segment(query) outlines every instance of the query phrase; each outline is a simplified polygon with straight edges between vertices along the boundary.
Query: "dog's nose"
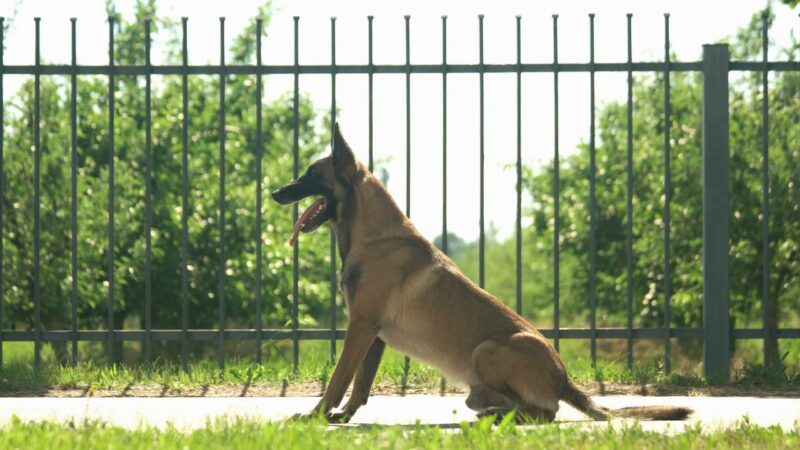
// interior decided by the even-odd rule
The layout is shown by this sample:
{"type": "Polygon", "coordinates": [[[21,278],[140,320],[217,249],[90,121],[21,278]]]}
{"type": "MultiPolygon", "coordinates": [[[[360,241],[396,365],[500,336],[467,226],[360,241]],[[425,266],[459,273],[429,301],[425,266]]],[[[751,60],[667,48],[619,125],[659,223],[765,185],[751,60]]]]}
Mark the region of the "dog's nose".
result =
{"type": "Polygon", "coordinates": [[[274,199],[272,200],[278,201],[278,197],[280,194],[281,189],[280,188],[273,191],[272,190],[271,197],[274,199]]]}

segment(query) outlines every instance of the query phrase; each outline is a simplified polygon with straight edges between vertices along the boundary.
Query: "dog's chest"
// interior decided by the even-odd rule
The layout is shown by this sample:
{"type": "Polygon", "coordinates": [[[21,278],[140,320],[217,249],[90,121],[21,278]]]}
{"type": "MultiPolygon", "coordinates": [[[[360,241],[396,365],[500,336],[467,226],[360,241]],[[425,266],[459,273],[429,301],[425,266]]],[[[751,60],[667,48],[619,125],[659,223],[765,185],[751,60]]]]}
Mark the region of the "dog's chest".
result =
{"type": "Polygon", "coordinates": [[[378,336],[392,349],[439,368],[451,380],[466,380],[471,369],[471,360],[468,355],[460,355],[441,337],[442,325],[435,317],[448,317],[448,312],[440,310],[441,304],[435,298],[438,292],[436,285],[446,273],[441,268],[431,264],[406,273],[395,270],[383,270],[380,277],[375,277],[375,271],[357,258],[349,259],[342,270],[341,283],[346,304],[351,315],[356,311],[359,316],[373,317],[380,325],[378,336]]]}
{"type": "Polygon", "coordinates": [[[417,309],[418,305],[405,304],[402,306],[395,304],[400,307],[390,309],[378,335],[388,346],[399,352],[426,363],[439,369],[451,380],[462,383],[469,378],[469,374],[471,370],[471,359],[468,355],[462,354],[461,348],[452,346],[448,337],[442,335],[443,325],[432,319],[442,314],[418,314],[410,310],[417,309]]]}
{"type": "Polygon", "coordinates": [[[430,360],[435,359],[437,353],[434,347],[428,344],[428,341],[424,339],[414,338],[413,333],[399,326],[390,323],[383,326],[378,336],[391,347],[396,350],[423,360],[430,360]]]}
{"type": "Polygon", "coordinates": [[[421,338],[413,333],[390,325],[383,328],[377,335],[390,347],[399,352],[437,368],[445,374],[448,379],[458,384],[466,383],[470,376],[471,367],[468,359],[462,358],[437,346],[435,340],[421,338]]]}

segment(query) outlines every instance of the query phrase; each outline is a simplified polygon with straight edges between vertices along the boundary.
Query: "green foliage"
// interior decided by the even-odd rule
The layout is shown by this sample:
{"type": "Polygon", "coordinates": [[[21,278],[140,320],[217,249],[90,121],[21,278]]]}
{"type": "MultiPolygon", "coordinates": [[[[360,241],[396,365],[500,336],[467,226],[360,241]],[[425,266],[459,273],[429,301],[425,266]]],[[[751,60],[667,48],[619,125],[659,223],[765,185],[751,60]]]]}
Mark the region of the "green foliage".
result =
{"type": "Polygon", "coordinates": [[[7,448],[45,449],[54,448],[73,448],[144,449],[148,448],[173,449],[195,448],[244,449],[278,448],[283,449],[335,448],[370,449],[376,448],[411,449],[508,449],[525,448],[538,449],[559,448],[582,449],[684,449],[757,448],[792,449],[800,445],[800,428],[784,430],[779,426],[761,427],[744,420],[728,429],[704,430],[700,424],[688,426],[680,432],[671,433],[669,439],[664,439],[664,434],[645,430],[638,424],[618,426],[599,426],[587,427],[576,424],[559,424],[517,428],[509,423],[494,428],[488,419],[472,423],[462,422],[455,431],[449,428],[417,424],[406,426],[331,427],[321,420],[280,423],[233,417],[218,418],[194,430],[180,430],[173,426],[162,428],[143,426],[130,430],[96,421],[61,423],[46,421],[38,423],[25,422],[14,416],[9,424],[0,429],[0,446],[7,448]]]}
{"type": "MultiPolygon", "coordinates": [[[[673,71],[670,80],[671,208],[670,285],[673,327],[702,326],[702,81],[700,75],[673,71]]],[[[730,116],[730,200],[731,204],[730,287],[733,326],[740,327],[761,326],[762,275],[761,74],[754,72],[739,76],[731,75],[730,116]]],[[[660,327],[664,322],[664,131],[664,82],[662,74],[635,76],[633,91],[633,299],[635,326],[660,327]]],[[[800,286],[800,128],[796,125],[800,112],[800,74],[793,72],[771,72],[769,88],[769,256],[771,313],[768,320],[772,329],[797,323],[800,286]]],[[[597,318],[599,326],[625,326],[627,279],[626,215],[627,157],[627,104],[612,102],[597,110],[596,173],[597,318]]],[[[562,325],[587,326],[589,310],[590,256],[590,147],[584,142],[575,154],[560,160],[560,292],[562,325]]],[[[524,189],[532,200],[526,212],[533,225],[523,230],[523,313],[537,322],[551,318],[553,292],[553,224],[554,208],[552,163],[541,169],[524,169],[524,189]]],[[[515,296],[514,239],[488,244],[486,253],[487,289],[511,305],[515,296]]],[[[761,12],[731,40],[731,54],[738,60],[758,59],[761,49],[761,12]]],[[[473,242],[453,258],[476,280],[477,250],[473,242]]],[[[785,59],[798,60],[800,43],[795,42],[781,51],[785,59]]],[[[781,364],[775,340],[769,347],[770,363],[781,364]]]]}
{"type": "MultiPolygon", "coordinates": [[[[673,326],[699,325],[701,314],[702,274],[702,226],[701,165],[700,80],[696,74],[674,73],[671,79],[671,153],[671,253],[673,326]]],[[[643,325],[658,326],[663,321],[659,305],[663,304],[663,167],[663,80],[659,76],[639,77],[634,88],[633,157],[633,200],[634,304],[643,325]]],[[[608,326],[623,326],[626,307],[627,273],[626,195],[627,159],[626,108],[624,104],[610,103],[598,112],[596,152],[596,243],[598,323],[608,326]]],[[[562,312],[568,317],[584,314],[589,305],[590,228],[589,215],[590,148],[581,144],[577,153],[563,161],[560,170],[560,233],[562,312]]],[[[552,255],[554,201],[552,191],[552,168],[540,172],[526,171],[525,185],[533,200],[533,226],[527,230],[524,239],[534,241],[549,261],[552,255]]],[[[552,265],[545,269],[552,274],[552,265]]]]}
{"type": "MultiPolygon", "coordinates": [[[[226,76],[225,161],[225,303],[229,326],[254,327],[255,318],[256,239],[263,240],[262,298],[264,327],[285,325],[290,318],[292,286],[292,249],[284,243],[291,233],[292,211],[274,204],[267,194],[292,178],[293,109],[289,94],[263,106],[263,173],[262,235],[256,235],[256,81],[254,76],[226,76]]],[[[114,328],[144,328],[145,271],[145,77],[117,76],[115,82],[114,159],[114,328]]],[[[188,270],[190,327],[216,328],[219,273],[219,77],[193,76],[188,78],[188,270]]],[[[109,152],[107,78],[81,75],[77,82],[78,109],[77,130],[78,312],[80,329],[104,328],[107,306],[109,152]]],[[[181,325],[182,86],[180,76],[154,76],[152,94],[152,291],[154,328],[175,328],[181,325]]],[[[70,230],[70,91],[68,78],[41,77],[41,277],[42,319],[45,329],[70,329],[69,308],[71,295],[70,230]]],[[[34,205],[33,172],[34,82],[26,81],[15,98],[6,102],[5,163],[3,180],[4,232],[3,238],[5,329],[33,329],[33,227],[34,205]]],[[[300,271],[301,322],[310,324],[320,316],[327,299],[327,233],[321,232],[301,238],[300,271]]],[[[117,16],[115,56],[117,64],[144,64],[144,19],[151,17],[153,33],[174,28],[174,23],[158,18],[154,1],[138,3],[132,21],[117,16]]],[[[323,153],[327,138],[310,101],[304,97],[299,100],[300,167],[323,153]]],[[[236,39],[230,64],[240,64],[252,57],[255,30],[252,25],[236,39]]],[[[174,356],[167,346],[159,350],[165,358],[174,356]]],[[[268,19],[269,8],[259,10],[268,19]]],[[[66,356],[61,344],[58,357],[66,356]]]]}
{"type": "Polygon", "coordinates": [[[772,386],[786,384],[795,384],[800,385],[800,373],[791,373],[787,371],[785,360],[789,354],[787,351],[781,358],[778,364],[767,367],[757,364],[746,364],[740,371],[738,383],[747,386],[772,386]]]}

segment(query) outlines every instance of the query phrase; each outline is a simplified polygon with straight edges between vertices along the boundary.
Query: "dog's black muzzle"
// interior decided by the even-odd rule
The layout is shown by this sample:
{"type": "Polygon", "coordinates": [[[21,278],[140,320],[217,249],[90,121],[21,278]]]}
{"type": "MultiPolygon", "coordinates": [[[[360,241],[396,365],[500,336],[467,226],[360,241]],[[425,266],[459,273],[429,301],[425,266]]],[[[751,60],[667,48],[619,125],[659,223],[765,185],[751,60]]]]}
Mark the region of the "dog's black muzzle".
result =
{"type": "Polygon", "coordinates": [[[323,193],[318,190],[320,189],[315,189],[314,183],[310,182],[303,176],[273,191],[271,195],[274,200],[280,204],[285,205],[294,203],[304,198],[314,195],[320,195],[323,193]]]}

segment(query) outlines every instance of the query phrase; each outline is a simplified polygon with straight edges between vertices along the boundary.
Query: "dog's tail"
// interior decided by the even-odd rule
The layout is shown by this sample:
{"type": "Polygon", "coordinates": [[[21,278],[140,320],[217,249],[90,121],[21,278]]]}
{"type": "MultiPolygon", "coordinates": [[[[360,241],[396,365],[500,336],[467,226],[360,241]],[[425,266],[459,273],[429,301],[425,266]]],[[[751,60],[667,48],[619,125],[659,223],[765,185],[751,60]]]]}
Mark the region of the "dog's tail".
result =
{"type": "Polygon", "coordinates": [[[653,406],[627,407],[616,409],[610,409],[598,405],[587,395],[578,388],[571,380],[567,380],[561,399],[589,416],[595,420],[607,420],[613,417],[621,417],[656,420],[684,420],[694,411],[686,407],[665,406],[653,406]]]}

